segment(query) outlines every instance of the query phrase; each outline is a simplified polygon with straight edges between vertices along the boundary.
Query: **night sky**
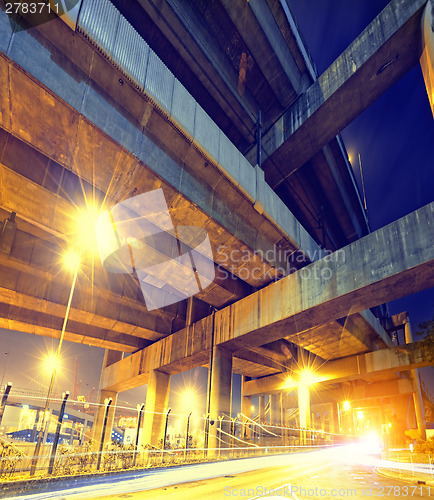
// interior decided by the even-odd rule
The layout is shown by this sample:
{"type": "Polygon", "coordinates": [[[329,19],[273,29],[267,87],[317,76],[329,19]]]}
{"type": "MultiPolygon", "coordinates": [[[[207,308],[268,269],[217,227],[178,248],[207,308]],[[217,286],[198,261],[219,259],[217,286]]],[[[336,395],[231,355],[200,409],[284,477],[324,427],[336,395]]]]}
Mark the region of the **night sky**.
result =
{"type": "MultiPolygon", "coordinates": [[[[419,64],[418,65],[341,133],[350,157],[355,158],[360,154],[363,170],[370,225],[373,231],[433,201],[433,164],[434,124],[419,64]]],[[[291,0],[290,4],[308,48],[320,74],[326,69],[383,8],[389,2],[370,0],[291,0]]],[[[0,379],[4,376],[4,382],[11,380],[15,387],[29,387],[45,392],[48,377],[41,372],[39,358],[48,350],[54,350],[57,341],[32,335],[0,330],[0,379]]],[[[72,389],[75,360],[77,356],[81,382],[80,392],[87,397],[93,386],[97,386],[104,350],[66,342],[62,357],[65,363],[59,383],[63,389],[72,389]]],[[[391,314],[409,311],[414,333],[420,322],[431,318],[434,311],[434,291],[430,290],[390,303],[389,310],[391,314]]],[[[172,388],[179,388],[194,382],[201,393],[206,391],[205,369],[198,369],[172,378],[172,388]]],[[[144,400],[146,387],[120,394],[119,400],[133,405],[144,400]]],[[[427,382],[432,381],[431,389],[434,394],[434,368],[422,369],[422,377],[427,382]]],[[[352,160],[355,174],[361,188],[358,162],[352,160]]],[[[239,398],[239,376],[234,391],[239,398]]]]}

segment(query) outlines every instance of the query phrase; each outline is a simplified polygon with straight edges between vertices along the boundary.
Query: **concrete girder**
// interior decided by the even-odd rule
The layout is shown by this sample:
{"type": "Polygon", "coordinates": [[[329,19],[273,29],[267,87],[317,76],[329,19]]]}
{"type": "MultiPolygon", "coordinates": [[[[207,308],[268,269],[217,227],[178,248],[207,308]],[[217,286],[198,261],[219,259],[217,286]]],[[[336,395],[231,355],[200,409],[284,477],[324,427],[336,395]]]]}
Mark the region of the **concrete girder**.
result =
{"type": "MultiPolygon", "coordinates": [[[[274,189],[292,173],[299,168],[332,139],[365,109],[369,106],[417,63],[421,54],[421,15],[427,0],[392,0],[358,37],[263,136],[264,165],[267,180],[274,189]]],[[[253,150],[250,155],[255,156],[253,150]]]]}
{"type": "MultiPolygon", "coordinates": [[[[176,57],[167,51],[167,46],[163,44],[164,50],[155,49],[181,81],[187,72],[195,76],[188,79],[193,82],[190,91],[198,101],[203,103],[207,100],[205,93],[199,88],[202,84],[208,94],[220,106],[223,116],[215,117],[216,122],[224,121],[224,117],[230,117],[230,122],[235,125],[227,132],[240,147],[251,134],[251,128],[254,123],[254,117],[249,109],[236,93],[227,90],[233,83],[232,69],[223,64],[218,65],[215,59],[221,62],[221,50],[213,44],[213,55],[209,54],[209,49],[204,53],[201,49],[205,40],[209,42],[209,34],[203,34],[203,28],[196,30],[189,29],[187,21],[183,17],[182,10],[175,3],[167,1],[160,2],[158,11],[147,1],[138,0],[142,8],[176,51],[176,57]],[[179,55],[188,68],[180,67],[179,55]],[[220,81],[221,85],[215,85],[220,81]]],[[[128,16],[120,2],[115,2],[122,13],[128,16]]],[[[138,25],[134,28],[140,33],[142,28],[138,25]]],[[[253,101],[249,105],[252,108],[253,101]]]]}
{"type": "MultiPolygon", "coordinates": [[[[329,402],[341,402],[345,400],[351,401],[354,407],[357,401],[363,401],[373,399],[383,398],[406,394],[410,394],[415,391],[415,384],[409,379],[403,377],[398,379],[369,383],[359,383],[351,387],[350,390],[342,388],[338,389],[325,388],[311,391],[311,405],[321,404],[329,402]]],[[[286,396],[286,403],[289,408],[297,408],[297,394],[286,396]]]]}
{"type": "Polygon", "coordinates": [[[287,337],[287,340],[305,349],[322,358],[327,360],[378,349],[385,346],[392,347],[392,341],[384,330],[378,319],[368,309],[359,313],[350,315],[345,318],[340,318],[335,321],[318,326],[313,327],[309,329],[287,337]],[[327,343],[321,342],[322,338],[328,338],[327,343]]]}
{"type": "Polygon", "coordinates": [[[216,313],[215,342],[223,344],[232,350],[245,346],[259,346],[282,337],[282,332],[287,339],[303,330],[351,315],[384,302],[385,298],[391,300],[428,288],[434,284],[434,232],[428,229],[434,224],[434,203],[431,203],[322,259],[302,269],[216,313]]]}
{"type": "Polygon", "coordinates": [[[428,97],[433,115],[434,117],[434,27],[434,5],[433,0],[429,0],[427,3],[422,20],[423,42],[422,52],[420,61],[428,97]]]}
{"type": "Polygon", "coordinates": [[[244,40],[256,63],[260,68],[278,100],[282,108],[286,108],[301,92],[302,75],[294,60],[292,55],[281,34],[265,1],[257,1],[246,4],[242,2],[234,2],[230,0],[221,0],[223,7],[236,27],[238,32],[244,40]]]}
{"type": "MultiPolygon", "coordinates": [[[[0,181],[5,189],[0,196],[0,205],[5,210],[19,214],[19,218],[37,226],[55,235],[61,241],[71,239],[71,230],[74,226],[74,218],[78,211],[74,204],[57,195],[10,169],[0,164],[0,181]],[[41,199],[45,200],[44,205],[39,204],[41,199]],[[22,196],[23,191],[28,193],[26,197],[22,196]]],[[[215,280],[206,290],[197,294],[197,298],[205,301],[216,307],[220,307],[224,304],[238,299],[250,292],[250,288],[242,281],[216,265],[214,265],[215,271],[215,280]]]]}
{"type": "MultiPolygon", "coordinates": [[[[72,342],[124,352],[135,352],[148,342],[137,337],[90,326],[85,324],[69,321],[65,333],[64,340],[72,342]]],[[[49,316],[29,310],[20,309],[0,304],[0,327],[12,331],[17,331],[54,338],[59,338],[59,333],[62,326],[62,319],[49,316]]]]}
{"type": "MultiPolygon", "coordinates": [[[[390,348],[355,356],[351,356],[340,360],[331,361],[318,367],[315,372],[319,384],[326,383],[335,383],[376,377],[428,366],[434,366],[434,343],[428,339],[403,346],[390,348]]],[[[279,374],[246,382],[244,388],[246,396],[255,396],[288,390],[293,385],[288,380],[287,375],[279,374]]]]}
{"type": "MultiPolygon", "coordinates": [[[[193,202],[197,207],[196,212],[202,215],[202,225],[212,216],[221,232],[231,233],[249,249],[266,255],[267,250],[281,247],[288,252],[296,249],[313,256],[319,248],[261,176],[256,174],[243,156],[230,142],[196,103],[192,102],[193,112],[197,114],[195,129],[191,130],[179,122],[172,106],[175,95],[175,86],[168,102],[161,104],[153,97],[140,92],[93,46],[78,35],[74,35],[61,20],[53,20],[48,26],[42,25],[35,28],[55,54],[50,59],[66,58],[76,73],[90,76],[88,94],[81,87],[73,90],[84,94],[75,107],[81,112],[92,117],[107,134],[113,136],[115,130],[125,128],[131,132],[131,139],[125,143],[123,149],[113,143],[109,145],[110,155],[102,147],[98,153],[102,153],[111,169],[109,176],[104,161],[98,163],[98,175],[94,170],[95,162],[93,156],[97,151],[86,152],[89,144],[100,143],[105,134],[98,134],[98,129],[68,107],[63,118],[60,99],[41,87],[32,89],[24,80],[21,69],[19,78],[14,66],[5,56],[0,57],[0,63],[9,63],[9,70],[5,71],[5,87],[12,81],[12,89],[20,90],[20,102],[0,102],[0,107],[12,108],[15,122],[4,123],[3,127],[29,142],[52,158],[90,182],[95,182],[97,188],[115,198],[149,190],[149,183],[164,187],[168,201],[187,190],[190,194],[180,196],[193,202]],[[42,118],[47,128],[51,120],[47,107],[48,103],[50,113],[53,103],[57,108],[58,122],[66,121],[68,126],[48,130],[53,137],[52,143],[48,144],[43,135],[29,127],[36,112],[39,123],[42,118]],[[147,168],[132,155],[144,152],[150,164],[147,168]],[[86,128],[96,135],[88,143],[75,144],[88,134],[86,128]],[[153,146],[146,137],[144,145],[135,144],[143,132],[152,138],[153,146]],[[21,97],[31,95],[41,96],[36,107],[34,98],[31,104],[21,97]],[[121,186],[122,194],[111,190],[121,186]],[[108,117],[100,123],[98,116],[108,117]],[[106,126],[107,120],[112,123],[111,127],[106,126]],[[65,147],[64,142],[75,146],[65,147]],[[213,144],[203,144],[206,139],[213,144]],[[154,145],[164,148],[164,153],[154,145]],[[110,114],[114,109],[116,116],[110,114]],[[257,237],[258,227],[261,235],[257,237]]],[[[191,101],[191,97],[184,89],[185,95],[176,95],[176,101],[191,101]]],[[[64,70],[56,66],[56,71],[63,72],[58,78],[65,78],[64,70]]],[[[2,95],[3,100],[8,101],[10,95],[2,95]]],[[[166,67],[167,77],[174,79],[166,67]]],[[[32,50],[30,45],[20,50],[32,50]]],[[[269,263],[281,267],[281,262],[269,263]]]]}
{"type": "MultiPolygon", "coordinates": [[[[71,319],[80,323],[148,340],[144,344],[157,340],[171,332],[173,328],[182,328],[185,323],[185,306],[176,304],[168,308],[152,312],[147,311],[144,302],[140,298],[141,292],[137,283],[131,275],[109,275],[97,263],[83,260],[77,282],[77,288],[72,304],[71,319]]],[[[39,312],[57,318],[63,318],[71,284],[69,274],[61,268],[62,247],[58,247],[52,242],[42,241],[18,230],[14,244],[10,255],[0,254],[0,303],[9,305],[31,311],[39,312]]],[[[138,347],[137,340],[133,340],[132,346],[138,347]]]]}
{"type": "MultiPolygon", "coordinates": [[[[255,207],[229,181],[224,181],[217,168],[210,165],[206,178],[215,184],[215,190],[201,193],[202,207],[198,206],[177,190],[183,188],[174,181],[170,182],[162,180],[152,168],[178,169],[173,175],[179,175],[180,182],[190,186],[192,193],[208,189],[203,181],[199,184],[168,156],[163,153],[158,157],[156,147],[146,138],[146,148],[150,148],[148,160],[155,163],[150,168],[127,151],[78,113],[37,83],[9,60],[0,54],[0,65],[10,79],[3,83],[13,88],[9,95],[2,94],[0,106],[12,107],[13,120],[4,112],[0,125],[9,133],[12,143],[16,135],[21,141],[44,153],[46,159],[42,171],[51,169],[50,157],[59,169],[69,170],[79,178],[70,179],[78,186],[85,181],[106,197],[106,203],[161,187],[164,192],[175,225],[199,225],[207,229],[212,246],[217,249],[216,262],[233,274],[241,274],[244,280],[257,287],[265,285],[283,272],[273,268],[284,269],[288,267],[283,255],[289,255],[301,245],[310,255],[317,256],[319,249],[307,233],[283,205],[279,209],[279,217],[283,217],[280,223],[291,225],[297,245],[291,238],[285,238],[280,229],[272,224],[268,218],[266,198],[273,206],[273,211],[277,213],[275,201],[276,196],[266,185],[259,172],[257,174],[261,188],[259,196],[265,204],[255,207]],[[28,124],[34,120],[44,123],[44,133],[35,130],[28,124]],[[243,259],[222,259],[223,252],[231,257],[231,249],[237,249],[237,258],[241,254],[243,259]],[[37,107],[34,100],[22,99],[23,94],[41,96],[37,107]],[[263,255],[271,255],[273,262],[265,261],[263,255]],[[64,147],[64,142],[76,145],[64,147]],[[65,121],[64,127],[56,126],[65,121]]],[[[204,159],[187,138],[183,136],[149,104],[152,116],[159,117],[158,133],[166,133],[166,143],[175,148],[182,143],[190,150],[182,158],[190,167],[194,164],[200,170],[203,178],[204,159]]],[[[68,219],[67,204],[59,198],[59,210],[50,210],[40,222],[31,217],[31,210],[23,206],[24,216],[47,230],[54,224],[62,224],[61,217],[68,219]]],[[[1,205],[7,210],[13,210],[10,205],[19,206],[23,205],[22,192],[13,188],[12,172],[20,169],[13,160],[18,155],[9,154],[9,171],[3,175],[12,187],[8,197],[14,198],[8,205],[6,201],[1,205]]],[[[25,184],[31,189],[40,181],[32,182],[27,178],[25,184]]],[[[108,62],[105,71],[115,71],[108,62]]],[[[225,301],[220,301],[217,307],[225,306],[225,301]]]]}
{"type": "MultiPolygon", "coordinates": [[[[345,259],[333,254],[312,264],[232,305],[225,308],[185,329],[157,342],[116,365],[109,366],[104,375],[104,387],[109,388],[121,386],[127,388],[135,387],[151,368],[168,370],[172,373],[182,370],[182,366],[190,368],[207,363],[212,342],[232,351],[245,347],[257,347],[281,338],[283,333],[290,337],[306,329],[338,319],[384,302],[385,297],[391,300],[428,288],[434,284],[434,232],[429,229],[434,223],[434,202],[343,248],[345,259]],[[325,269],[329,279],[325,279],[325,269]]],[[[380,356],[388,349],[366,354],[365,356],[380,356]]],[[[350,357],[352,370],[357,364],[358,357],[350,357]]],[[[338,366],[331,364],[336,362],[330,362],[324,366],[338,366]]]]}
{"type": "Polygon", "coordinates": [[[273,356],[274,353],[270,352],[268,354],[267,349],[253,348],[251,349],[241,349],[233,353],[233,357],[241,360],[248,361],[255,363],[268,368],[273,372],[280,372],[287,367],[283,363],[275,360],[277,356],[273,356]]]}

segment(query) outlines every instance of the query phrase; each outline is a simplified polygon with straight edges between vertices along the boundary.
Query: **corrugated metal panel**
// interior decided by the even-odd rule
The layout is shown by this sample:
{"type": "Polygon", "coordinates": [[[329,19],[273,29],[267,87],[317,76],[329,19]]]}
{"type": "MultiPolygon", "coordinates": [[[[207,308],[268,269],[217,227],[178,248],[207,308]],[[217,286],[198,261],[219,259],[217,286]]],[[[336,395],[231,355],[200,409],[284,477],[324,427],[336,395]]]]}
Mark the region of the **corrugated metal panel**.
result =
{"type": "Polygon", "coordinates": [[[173,95],[174,80],[175,80],[174,76],[157,55],[152,50],[149,57],[148,70],[146,75],[145,88],[146,92],[151,96],[153,100],[169,114],[170,114],[173,95]]]}
{"type": "Polygon", "coordinates": [[[125,18],[120,13],[109,0],[84,0],[76,28],[95,46],[111,60],[139,89],[143,91],[149,50],[149,46],[125,18]]]}
{"type": "Polygon", "coordinates": [[[149,53],[149,46],[125,18],[121,16],[117,33],[113,58],[114,64],[119,67],[136,86],[143,90],[149,53]]]}
{"type": "Polygon", "coordinates": [[[84,0],[77,25],[80,32],[86,36],[93,45],[94,45],[109,58],[112,58],[118,23],[121,16],[119,11],[111,3],[106,0],[84,0]]]}

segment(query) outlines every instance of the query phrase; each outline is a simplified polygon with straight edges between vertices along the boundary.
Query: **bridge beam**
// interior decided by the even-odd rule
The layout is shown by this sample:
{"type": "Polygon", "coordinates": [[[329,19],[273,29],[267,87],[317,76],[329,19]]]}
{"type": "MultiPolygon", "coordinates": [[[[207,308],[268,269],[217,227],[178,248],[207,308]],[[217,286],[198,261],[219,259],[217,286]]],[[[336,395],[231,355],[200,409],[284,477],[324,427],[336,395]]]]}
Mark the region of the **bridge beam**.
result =
{"type": "MultiPolygon", "coordinates": [[[[317,390],[311,391],[311,405],[318,405],[331,402],[342,402],[349,399],[353,404],[357,401],[374,400],[374,399],[390,397],[400,395],[407,395],[413,393],[415,389],[414,382],[407,378],[399,378],[390,380],[368,383],[358,383],[349,391],[342,388],[337,389],[325,388],[317,390]]],[[[294,393],[286,398],[287,408],[296,408],[298,403],[297,399],[297,395],[294,393]]],[[[279,393],[275,393],[271,396],[278,394],[279,393]]]]}
{"type": "MultiPolygon", "coordinates": [[[[281,338],[283,333],[288,338],[315,325],[321,325],[382,303],[386,300],[392,300],[434,286],[434,232],[426,229],[434,226],[434,203],[432,203],[345,247],[340,255],[332,254],[245,298],[144,349],[117,364],[108,367],[103,373],[104,387],[109,388],[121,387],[125,390],[140,385],[151,369],[162,369],[167,372],[174,373],[207,364],[212,341],[233,352],[241,348],[260,346],[281,338]]],[[[345,361],[326,363],[326,365],[342,371],[345,361]]],[[[375,357],[374,361],[388,349],[366,354],[375,357]]],[[[431,362],[427,357],[420,366],[426,366],[431,362]]],[[[357,358],[350,357],[351,362],[357,362],[357,358]]]]}
{"type": "MultiPolygon", "coordinates": [[[[263,137],[263,148],[264,168],[267,180],[274,189],[288,176],[305,163],[414,66],[418,61],[421,54],[421,15],[427,0],[392,0],[385,8],[350,45],[269,130],[263,137]]],[[[254,148],[248,155],[252,159],[256,154],[254,148]]]]}
{"type": "MultiPolygon", "coordinates": [[[[368,378],[406,371],[417,368],[434,365],[434,344],[429,339],[397,347],[390,348],[325,363],[314,372],[319,384],[326,383],[335,383],[368,378]]],[[[246,382],[244,386],[244,395],[252,397],[293,389],[297,387],[297,383],[290,380],[286,374],[278,374],[246,382]]]]}

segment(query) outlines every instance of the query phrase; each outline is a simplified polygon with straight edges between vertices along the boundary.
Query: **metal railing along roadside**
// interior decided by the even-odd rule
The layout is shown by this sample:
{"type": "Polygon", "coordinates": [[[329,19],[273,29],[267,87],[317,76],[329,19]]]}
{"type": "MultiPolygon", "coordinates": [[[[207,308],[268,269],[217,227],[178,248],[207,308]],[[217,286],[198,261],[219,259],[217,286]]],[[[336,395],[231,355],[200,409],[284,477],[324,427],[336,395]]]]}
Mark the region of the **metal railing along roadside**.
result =
{"type": "Polygon", "coordinates": [[[33,477],[70,476],[93,473],[166,466],[295,452],[333,445],[339,436],[318,430],[260,423],[240,415],[236,418],[222,415],[214,421],[208,414],[196,415],[192,412],[180,414],[169,409],[164,413],[152,415],[165,423],[165,435],[152,445],[144,443],[146,426],[150,417],[143,404],[135,406],[124,404],[120,401],[100,404],[87,401],[83,396],[52,395],[49,407],[45,413],[45,394],[12,388],[4,402],[2,423],[0,421],[0,481],[13,481],[33,477]],[[37,440],[41,431],[43,436],[34,473],[30,474],[35,462],[34,452],[37,440]],[[100,440],[95,440],[93,428],[98,413],[100,440]]]}

